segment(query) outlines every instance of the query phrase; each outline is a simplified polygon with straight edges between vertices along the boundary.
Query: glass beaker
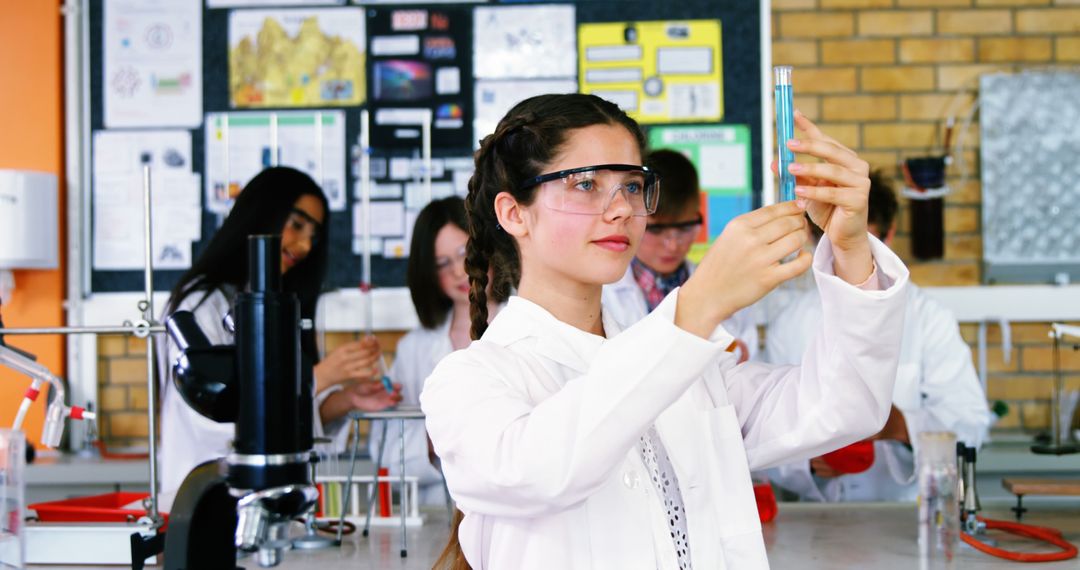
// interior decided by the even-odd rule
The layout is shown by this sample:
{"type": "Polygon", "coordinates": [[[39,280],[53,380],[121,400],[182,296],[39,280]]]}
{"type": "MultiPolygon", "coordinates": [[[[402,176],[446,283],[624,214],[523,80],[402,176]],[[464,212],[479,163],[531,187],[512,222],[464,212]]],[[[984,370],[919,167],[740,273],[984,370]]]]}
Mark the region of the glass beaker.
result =
{"type": "Polygon", "coordinates": [[[957,496],[956,437],[953,432],[938,431],[918,433],[917,461],[919,494],[918,499],[918,535],[920,570],[952,570],[956,568],[960,536],[959,504],[957,496]]]}

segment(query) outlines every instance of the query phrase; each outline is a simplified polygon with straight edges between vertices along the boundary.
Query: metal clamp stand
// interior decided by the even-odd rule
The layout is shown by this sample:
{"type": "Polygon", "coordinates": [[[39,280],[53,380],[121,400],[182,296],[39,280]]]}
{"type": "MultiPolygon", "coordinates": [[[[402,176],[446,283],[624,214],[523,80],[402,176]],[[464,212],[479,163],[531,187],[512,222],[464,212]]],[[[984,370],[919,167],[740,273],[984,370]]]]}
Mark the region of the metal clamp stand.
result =
{"type": "MultiPolygon", "coordinates": [[[[294,549],[311,550],[326,548],[340,545],[340,538],[338,541],[319,535],[316,528],[316,516],[314,507],[305,518],[305,534],[293,540],[292,545],[294,549]]],[[[313,451],[311,454],[311,478],[312,482],[316,481],[316,465],[319,461],[317,452],[313,451]]]]}
{"type": "MultiPolygon", "coordinates": [[[[45,335],[56,334],[63,335],[86,334],[129,334],[139,338],[147,339],[146,352],[148,401],[153,402],[157,401],[157,386],[154,380],[155,354],[154,342],[149,338],[151,334],[165,333],[165,328],[154,320],[153,307],[152,228],[150,166],[143,166],[144,259],[144,298],[137,303],[143,318],[133,323],[126,321],[120,326],[79,326],[0,329],[0,335],[45,335]]],[[[147,516],[139,520],[149,522],[152,529],[160,529],[165,521],[158,511],[157,448],[154,427],[157,423],[155,407],[151,404],[148,408],[148,431],[150,486],[150,495],[147,502],[147,516]]],[[[160,534],[145,539],[138,532],[131,536],[133,569],[141,568],[144,559],[163,552],[164,541],[160,539],[160,534]]]]}

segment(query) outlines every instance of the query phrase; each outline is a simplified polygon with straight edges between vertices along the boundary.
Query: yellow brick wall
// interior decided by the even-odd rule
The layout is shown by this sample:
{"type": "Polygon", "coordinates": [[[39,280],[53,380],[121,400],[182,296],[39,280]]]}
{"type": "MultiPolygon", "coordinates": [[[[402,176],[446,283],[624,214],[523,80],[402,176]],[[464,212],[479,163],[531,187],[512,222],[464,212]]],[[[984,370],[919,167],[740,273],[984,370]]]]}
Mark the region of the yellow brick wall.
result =
{"type": "MultiPolygon", "coordinates": [[[[1080,59],[1080,0],[773,0],[773,63],[794,66],[795,105],[835,137],[894,178],[898,188],[902,185],[896,165],[905,158],[939,152],[946,109],[958,92],[974,99],[980,74],[1056,64],[1075,65],[1080,59]]],[[[970,179],[962,186],[956,167],[950,168],[948,181],[954,192],[945,199],[945,254],[942,260],[921,263],[912,259],[907,202],[903,199],[895,248],[910,266],[914,282],[924,286],[979,285],[982,252],[977,120],[969,133],[964,158],[970,166],[970,179]]],[[[1013,325],[1014,350],[1009,365],[1003,362],[1000,331],[994,325],[989,330],[988,399],[1008,402],[1010,411],[996,429],[1035,431],[1048,426],[1051,377],[1048,323],[1013,325]]],[[[1063,357],[1067,387],[1080,390],[1080,354],[1069,350],[1063,357]]],[[[961,328],[975,355],[976,325],[965,325],[961,328]]]]}
{"type": "MultiPolygon", "coordinates": [[[[1080,0],[773,0],[773,55],[776,63],[795,66],[796,105],[840,141],[851,146],[874,165],[895,176],[900,159],[929,153],[940,138],[945,109],[957,92],[974,92],[979,74],[1001,70],[1016,70],[1025,66],[1080,62],[1080,0]]],[[[924,286],[969,285],[980,283],[981,234],[977,127],[967,138],[971,143],[965,156],[972,169],[970,181],[962,187],[954,168],[948,180],[954,191],[946,200],[945,222],[947,231],[944,260],[918,263],[911,259],[906,206],[902,209],[895,249],[911,266],[914,281],[924,286]]],[[[118,337],[99,338],[100,427],[106,440],[119,445],[140,443],[147,433],[144,344],[118,337]]],[[[1003,428],[1039,429],[1047,420],[1049,346],[1043,325],[1021,325],[1015,337],[1019,347],[1011,365],[1002,363],[999,338],[990,356],[989,398],[1009,402],[1013,412],[999,425],[1003,428]]],[[[1068,359],[1071,387],[1080,387],[1080,357],[1068,359]]],[[[382,346],[390,353],[401,333],[381,335],[382,346]]],[[[327,339],[331,348],[353,336],[340,333],[327,339]]],[[[964,325],[964,336],[974,343],[974,326],[964,325]]]]}
{"type": "MultiPolygon", "coordinates": [[[[115,336],[100,336],[98,340],[99,429],[102,439],[111,447],[145,447],[148,430],[145,340],[115,336]]],[[[404,332],[379,332],[376,336],[386,356],[388,365],[392,362],[395,347],[404,332]]],[[[327,335],[326,342],[329,351],[343,343],[361,337],[355,333],[333,333],[327,335]]]]}

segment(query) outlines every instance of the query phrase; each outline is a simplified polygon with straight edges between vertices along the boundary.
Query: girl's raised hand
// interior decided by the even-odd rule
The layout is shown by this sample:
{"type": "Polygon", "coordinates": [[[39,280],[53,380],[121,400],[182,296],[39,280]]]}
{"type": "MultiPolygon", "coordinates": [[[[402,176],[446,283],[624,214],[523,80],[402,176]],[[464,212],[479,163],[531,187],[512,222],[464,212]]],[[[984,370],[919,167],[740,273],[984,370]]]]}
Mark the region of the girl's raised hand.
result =
{"type": "Polygon", "coordinates": [[[824,133],[802,113],[795,111],[795,125],[806,137],[788,141],[788,146],[793,152],[819,158],[822,162],[797,162],[790,165],[790,172],[796,176],[796,194],[799,200],[805,200],[806,211],[813,222],[830,238],[836,258],[834,270],[839,277],[853,284],[864,282],[873,271],[873,263],[867,231],[867,214],[870,183],[868,163],[859,158],[857,154],[824,133]]]}
{"type": "Polygon", "coordinates": [[[761,208],[737,217],[729,222],[720,236],[716,239],[695,271],[680,290],[675,319],[675,325],[706,339],[719,323],[731,316],[734,312],[755,302],[781,283],[806,271],[811,264],[811,255],[801,249],[808,238],[803,206],[794,200],[761,208]],[[782,259],[798,250],[799,257],[782,264],[782,259]]]}

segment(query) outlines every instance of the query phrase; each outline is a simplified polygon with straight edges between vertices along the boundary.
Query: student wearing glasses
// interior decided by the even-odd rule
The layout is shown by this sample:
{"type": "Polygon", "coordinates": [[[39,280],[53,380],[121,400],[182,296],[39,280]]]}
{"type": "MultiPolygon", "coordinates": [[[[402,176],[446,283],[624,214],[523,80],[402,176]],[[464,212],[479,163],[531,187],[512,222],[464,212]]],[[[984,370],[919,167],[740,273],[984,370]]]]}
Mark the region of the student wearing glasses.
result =
{"type": "MultiPolygon", "coordinates": [[[[298,170],[275,166],[256,175],[238,196],[231,211],[206,248],[173,289],[161,321],[177,310],[191,311],[212,345],[233,344],[233,335],[223,326],[223,319],[230,311],[236,295],[248,284],[247,242],[249,235],[281,234],[281,265],[283,290],[299,296],[301,318],[313,319],[327,266],[327,231],[329,212],[324,194],[312,179],[298,170]]],[[[398,390],[389,393],[383,388],[377,366],[379,347],[373,338],[341,345],[320,360],[312,330],[301,332],[301,350],[304,362],[312,362],[315,385],[315,435],[331,434],[347,424],[345,414],[352,409],[382,410],[400,400],[398,390]]],[[[196,465],[228,455],[234,434],[233,423],[217,423],[191,409],[174,387],[172,366],[179,353],[173,339],[164,337],[158,365],[161,382],[161,449],[160,460],[162,510],[168,510],[184,478],[196,465]]]]}
{"type": "Polygon", "coordinates": [[[791,165],[798,177],[797,200],[764,207],[731,220],[690,277],[647,316],[624,329],[601,304],[602,286],[622,279],[637,250],[658,196],[657,175],[643,164],[645,139],[637,124],[616,105],[592,94],[566,94],[531,97],[513,107],[478,149],[466,204],[469,223],[465,267],[470,283],[471,345],[444,358],[426,380],[420,397],[428,431],[461,514],[437,568],[514,569],[763,569],[769,567],[749,472],[801,458],[807,459],[874,434],[886,421],[897,364],[908,274],[900,260],[867,232],[868,164],[796,112],[796,124],[806,138],[787,142],[806,161],[791,165]],[[742,363],[726,350],[734,338],[720,324],[782,283],[812,268],[822,290],[823,326],[797,367],[742,363]],[[486,287],[509,275],[517,292],[490,323],[486,287]],[[807,251],[781,264],[807,241],[805,213],[827,231],[812,259],[807,251]]]}
{"type": "MultiPolygon", "coordinates": [[[[603,288],[603,305],[621,325],[628,326],[643,318],[658,306],[671,291],[683,285],[695,269],[695,264],[686,257],[702,227],[703,219],[701,212],[699,179],[695,166],[684,154],[668,149],[658,149],[649,153],[645,159],[645,165],[654,170],[662,182],[656,213],[648,216],[646,228],[639,247],[626,272],[620,280],[603,288]]],[[[742,363],[756,354],[758,345],[757,327],[748,310],[739,310],[722,324],[734,336],[738,351],[738,361],[742,363]]]]}
{"type": "MultiPolygon", "coordinates": [[[[420,211],[415,222],[407,268],[406,281],[421,326],[409,332],[398,342],[389,375],[394,382],[401,384],[402,406],[419,406],[419,398],[423,383],[439,361],[452,352],[470,344],[469,281],[465,269],[466,245],[468,238],[464,200],[455,196],[433,201],[420,211]]],[[[418,477],[421,504],[436,504],[443,500],[442,480],[423,422],[405,422],[405,473],[418,477]]],[[[383,437],[384,425],[388,423],[382,462],[395,477],[401,464],[400,426],[399,422],[375,422],[369,441],[370,457],[377,458],[383,437]]],[[[508,292],[502,288],[489,288],[488,314],[494,316],[508,292]]]]}

